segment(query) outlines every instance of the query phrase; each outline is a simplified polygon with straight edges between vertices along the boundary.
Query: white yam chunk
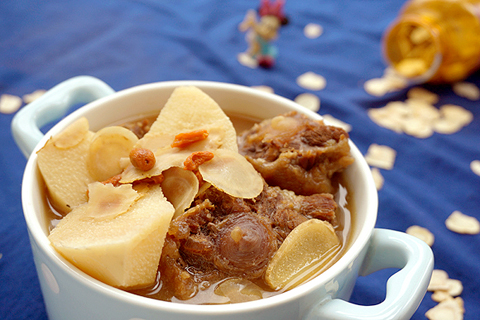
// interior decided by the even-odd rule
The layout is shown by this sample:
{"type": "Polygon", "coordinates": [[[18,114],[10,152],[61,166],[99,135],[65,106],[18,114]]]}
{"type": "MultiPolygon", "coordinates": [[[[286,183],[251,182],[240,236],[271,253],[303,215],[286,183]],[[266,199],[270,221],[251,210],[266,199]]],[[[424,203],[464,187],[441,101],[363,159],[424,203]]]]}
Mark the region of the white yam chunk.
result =
{"type": "Polygon", "coordinates": [[[87,188],[88,184],[94,181],[89,172],[87,165],[87,159],[90,143],[94,133],[88,130],[88,121],[84,118],[80,118],[61,133],[48,140],[44,147],[37,152],[38,164],[39,168],[47,187],[50,200],[56,209],[66,213],[71,211],[75,207],[87,201],[87,188]]]}
{"type": "MultiPolygon", "coordinates": [[[[93,218],[100,213],[91,211],[101,208],[97,204],[87,203],[78,207],[68,214],[52,231],[49,238],[54,248],[73,264],[89,275],[107,284],[121,288],[126,288],[152,284],[155,279],[165,237],[167,231],[175,209],[164,197],[159,184],[141,189],[138,197],[127,197],[121,198],[122,205],[116,204],[121,209],[113,215],[104,216],[100,219],[93,218]],[[122,210],[128,206],[128,211],[122,210]]],[[[90,191],[95,192],[102,188],[94,188],[90,191]]],[[[96,199],[95,195],[91,194],[91,199],[96,199]]]]}

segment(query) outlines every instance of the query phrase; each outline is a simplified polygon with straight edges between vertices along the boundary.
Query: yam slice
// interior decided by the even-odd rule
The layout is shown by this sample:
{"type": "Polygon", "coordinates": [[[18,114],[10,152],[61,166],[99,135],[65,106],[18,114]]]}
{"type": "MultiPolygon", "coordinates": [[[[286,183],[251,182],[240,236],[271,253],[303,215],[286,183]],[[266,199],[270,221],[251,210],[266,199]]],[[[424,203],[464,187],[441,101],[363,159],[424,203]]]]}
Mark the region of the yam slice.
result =
{"type": "Polygon", "coordinates": [[[88,184],[94,181],[89,172],[87,165],[87,159],[90,143],[94,135],[89,129],[89,125],[86,118],[81,118],[73,123],[62,132],[48,140],[44,147],[37,152],[38,166],[42,175],[48,190],[49,198],[52,204],[56,209],[66,213],[70,212],[73,208],[87,201],[87,188],[88,184]]]}
{"type": "Polygon", "coordinates": [[[272,289],[289,288],[296,286],[319,272],[331,259],[340,249],[341,245],[339,240],[331,224],[322,220],[312,219],[304,222],[297,226],[286,238],[269,263],[265,275],[265,279],[267,283],[272,289]]]}
{"type": "Polygon", "coordinates": [[[120,159],[128,157],[130,152],[135,144],[138,140],[137,136],[132,131],[120,126],[110,126],[99,130],[94,136],[90,145],[87,163],[88,167],[93,178],[99,181],[103,181],[122,172],[124,168],[120,159]]]}
{"type": "Polygon", "coordinates": [[[254,168],[252,164],[236,151],[225,149],[219,149],[214,152],[213,159],[202,164],[198,168],[204,180],[210,183],[218,189],[234,197],[241,198],[253,198],[257,196],[262,192],[264,184],[260,174],[254,168]]]}
{"type": "Polygon", "coordinates": [[[179,87],[175,89],[157,118],[146,135],[138,141],[136,147],[146,148],[154,151],[158,148],[162,148],[171,144],[177,134],[196,130],[207,129],[211,127],[217,127],[221,128],[225,135],[222,139],[220,148],[224,148],[237,151],[236,133],[232,123],[217,103],[210,97],[198,88],[191,86],[179,87]]]}
{"type": "Polygon", "coordinates": [[[163,172],[164,179],[161,185],[164,193],[169,202],[171,202],[175,209],[174,218],[180,216],[192,203],[199,189],[199,182],[196,176],[193,172],[177,167],[173,167],[163,172]]]}
{"type": "Polygon", "coordinates": [[[113,191],[110,187],[102,188],[92,187],[89,202],[76,208],[64,218],[60,222],[52,231],[49,238],[54,248],[73,264],[89,275],[107,284],[121,288],[126,288],[152,284],[155,279],[165,237],[167,231],[175,210],[163,195],[160,185],[153,185],[138,190],[139,195],[135,197],[128,196],[120,198],[116,205],[117,209],[106,215],[93,210],[98,210],[103,206],[90,202],[99,197],[96,192],[101,191],[102,196],[108,197],[109,191],[113,191]],[[97,220],[99,214],[102,218],[97,220]]]}

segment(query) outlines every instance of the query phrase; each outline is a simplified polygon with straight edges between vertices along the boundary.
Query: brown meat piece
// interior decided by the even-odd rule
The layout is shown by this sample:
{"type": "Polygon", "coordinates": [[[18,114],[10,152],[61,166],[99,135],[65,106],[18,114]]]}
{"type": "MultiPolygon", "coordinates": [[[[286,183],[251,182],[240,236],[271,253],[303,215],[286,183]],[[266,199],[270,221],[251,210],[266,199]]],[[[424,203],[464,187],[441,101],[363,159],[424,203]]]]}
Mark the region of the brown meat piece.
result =
{"type": "Polygon", "coordinates": [[[330,194],[323,194],[308,196],[297,196],[293,192],[265,185],[264,190],[258,197],[252,200],[235,198],[211,187],[196,199],[195,205],[182,215],[172,221],[162,255],[160,266],[161,280],[163,284],[163,290],[180,299],[188,299],[197,292],[200,285],[211,284],[227,277],[240,277],[253,280],[263,277],[268,263],[285,238],[298,224],[311,218],[325,219],[336,225],[335,212],[337,205],[330,194]]]}
{"type": "Polygon", "coordinates": [[[348,142],[348,133],[340,128],[326,125],[321,121],[315,121],[295,112],[292,112],[267,120],[255,125],[239,137],[239,152],[246,157],[261,174],[269,185],[276,186],[293,191],[297,194],[304,195],[310,195],[318,193],[334,193],[331,178],[336,172],[340,172],[355,161],[350,154],[350,148],[348,142]]]}

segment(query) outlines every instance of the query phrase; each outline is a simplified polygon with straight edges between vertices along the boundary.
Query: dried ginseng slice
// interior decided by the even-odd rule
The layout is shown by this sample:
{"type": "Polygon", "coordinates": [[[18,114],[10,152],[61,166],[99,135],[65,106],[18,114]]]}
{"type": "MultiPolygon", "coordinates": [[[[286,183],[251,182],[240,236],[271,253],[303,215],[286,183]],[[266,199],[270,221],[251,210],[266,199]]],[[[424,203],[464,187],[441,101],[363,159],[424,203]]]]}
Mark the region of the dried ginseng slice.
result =
{"type": "Polygon", "coordinates": [[[173,167],[163,172],[164,179],[161,185],[164,194],[167,199],[175,208],[174,218],[175,218],[182,214],[186,208],[188,208],[194,199],[199,189],[199,182],[195,174],[191,171],[178,167],[173,167]]]}
{"type": "Polygon", "coordinates": [[[122,172],[123,168],[120,159],[129,157],[129,154],[135,144],[138,140],[137,136],[131,131],[123,127],[117,126],[110,126],[99,130],[94,136],[90,145],[87,163],[90,173],[95,180],[102,181],[107,179],[122,172]]]}
{"type": "Polygon", "coordinates": [[[219,149],[214,152],[213,159],[202,164],[198,168],[200,173],[205,181],[209,182],[217,188],[234,197],[241,198],[253,198],[259,195],[263,189],[263,180],[258,172],[254,168],[251,163],[247,161],[244,157],[237,152],[226,149],[219,149]]]}
{"type": "Polygon", "coordinates": [[[262,289],[251,281],[244,279],[237,278],[233,278],[225,281],[219,284],[215,290],[215,294],[228,298],[230,303],[237,303],[257,300],[262,299],[262,289]]]}
{"type": "Polygon", "coordinates": [[[316,219],[311,219],[300,224],[288,235],[269,263],[265,275],[265,279],[270,288],[277,289],[296,286],[316,273],[329,262],[331,258],[338,252],[341,246],[333,228],[328,222],[316,219]]]}

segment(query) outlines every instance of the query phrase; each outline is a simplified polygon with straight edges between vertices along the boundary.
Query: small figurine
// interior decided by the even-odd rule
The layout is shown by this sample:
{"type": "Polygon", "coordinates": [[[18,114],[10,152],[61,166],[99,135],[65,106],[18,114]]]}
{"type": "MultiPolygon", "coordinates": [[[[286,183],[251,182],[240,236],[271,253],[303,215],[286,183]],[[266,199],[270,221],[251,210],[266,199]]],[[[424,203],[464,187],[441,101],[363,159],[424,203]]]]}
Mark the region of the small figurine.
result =
{"type": "Polygon", "coordinates": [[[249,10],[246,15],[243,22],[239,26],[239,30],[243,32],[249,31],[246,38],[249,45],[246,54],[255,60],[259,66],[266,68],[271,68],[274,64],[277,53],[277,49],[271,42],[277,38],[279,28],[289,22],[283,12],[284,0],[277,0],[274,2],[270,2],[270,0],[261,0],[261,5],[258,11],[261,20],[257,21],[257,15],[255,10],[249,10]]]}

